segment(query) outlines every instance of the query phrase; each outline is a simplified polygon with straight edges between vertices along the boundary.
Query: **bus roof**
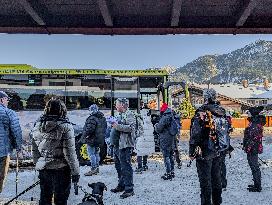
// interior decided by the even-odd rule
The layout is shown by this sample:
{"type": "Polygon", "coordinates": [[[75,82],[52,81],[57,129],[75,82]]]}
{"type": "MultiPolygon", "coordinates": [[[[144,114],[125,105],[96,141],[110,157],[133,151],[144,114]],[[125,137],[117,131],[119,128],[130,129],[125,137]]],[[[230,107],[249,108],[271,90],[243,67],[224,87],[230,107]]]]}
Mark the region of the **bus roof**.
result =
{"type": "Polygon", "coordinates": [[[163,70],[116,70],[84,69],[80,69],[58,68],[52,68],[48,69],[40,68],[36,68],[30,65],[24,64],[0,64],[0,74],[29,74],[46,75],[50,74],[57,75],[66,75],[64,74],[73,75],[101,75],[122,76],[164,76],[168,75],[167,71],[163,70]]]}

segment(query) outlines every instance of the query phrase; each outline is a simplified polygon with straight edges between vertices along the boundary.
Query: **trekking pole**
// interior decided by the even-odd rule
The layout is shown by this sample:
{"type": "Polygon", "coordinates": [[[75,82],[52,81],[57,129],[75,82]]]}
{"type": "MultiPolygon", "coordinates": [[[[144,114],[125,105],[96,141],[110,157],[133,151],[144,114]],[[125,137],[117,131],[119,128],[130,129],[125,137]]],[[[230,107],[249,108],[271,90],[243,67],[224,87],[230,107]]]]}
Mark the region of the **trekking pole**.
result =
{"type": "Polygon", "coordinates": [[[268,162],[266,162],[259,157],[258,158],[261,162],[267,166],[270,166],[266,163],[268,162]]]}
{"type": "Polygon", "coordinates": [[[10,200],[3,205],[8,205],[9,204],[15,200],[19,197],[27,192],[32,189],[39,184],[40,184],[40,181],[38,181],[36,182],[20,193],[10,200]]]}
{"type": "Polygon", "coordinates": [[[15,179],[16,187],[16,197],[18,194],[18,181],[19,167],[19,155],[17,150],[16,152],[16,175],[15,179]]]}

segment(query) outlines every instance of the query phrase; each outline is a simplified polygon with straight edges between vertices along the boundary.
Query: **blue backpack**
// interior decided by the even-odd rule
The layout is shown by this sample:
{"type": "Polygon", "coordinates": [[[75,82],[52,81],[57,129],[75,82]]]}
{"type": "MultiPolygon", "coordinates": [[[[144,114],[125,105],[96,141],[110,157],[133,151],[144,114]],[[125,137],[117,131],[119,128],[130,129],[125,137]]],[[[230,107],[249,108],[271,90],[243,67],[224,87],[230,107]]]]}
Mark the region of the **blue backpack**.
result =
{"type": "Polygon", "coordinates": [[[170,126],[169,130],[170,134],[175,136],[176,135],[179,133],[181,127],[180,120],[179,121],[176,119],[174,114],[172,114],[170,126]]]}

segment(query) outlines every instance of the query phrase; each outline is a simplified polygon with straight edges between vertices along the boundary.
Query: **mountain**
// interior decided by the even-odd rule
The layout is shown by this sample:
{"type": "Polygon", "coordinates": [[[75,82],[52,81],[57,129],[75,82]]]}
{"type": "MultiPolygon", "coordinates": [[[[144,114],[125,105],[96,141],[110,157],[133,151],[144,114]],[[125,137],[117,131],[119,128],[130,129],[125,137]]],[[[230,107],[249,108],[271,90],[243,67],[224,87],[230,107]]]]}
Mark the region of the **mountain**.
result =
{"type": "Polygon", "coordinates": [[[272,41],[259,40],[240,49],[238,49],[227,54],[219,55],[208,55],[202,56],[184,66],[178,68],[174,73],[175,76],[180,76],[187,80],[196,82],[201,83],[206,82],[211,78],[211,83],[241,83],[242,80],[247,79],[251,83],[263,81],[264,78],[267,78],[271,83],[272,77],[272,41]]]}

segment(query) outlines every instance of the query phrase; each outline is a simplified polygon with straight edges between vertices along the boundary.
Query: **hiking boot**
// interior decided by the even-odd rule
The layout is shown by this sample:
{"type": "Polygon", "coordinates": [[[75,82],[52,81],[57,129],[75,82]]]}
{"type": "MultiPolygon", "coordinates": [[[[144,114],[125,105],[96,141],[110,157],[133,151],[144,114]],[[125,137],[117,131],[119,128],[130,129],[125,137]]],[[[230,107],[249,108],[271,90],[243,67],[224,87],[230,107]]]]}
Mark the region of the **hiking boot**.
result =
{"type": "Polygon", "coordinates": [[[134,192],[132,191],[125,191],[124,193],[120,195],[120,198],[123,199],[127,198],[134,195],[134,192]]]}
{"type": "Polygon", "coordinates": [[[250,192],[261,192],[262,190],[262,188],[260,187],[254,187],[256,186],[247,188],[249,191],[250,192]]]}
{"type": "Polygon", "coordinates": [[[116,188],[109,190],[114,193],[123,192],[124,190],[125,189],[119,186],[116,187],[116,188]]]}
{"type": "Polygon", "coordinates": [[[99,173],[99,168],[98,167],[96,168],[91,168],[91,170],[83,175],[87,176],[91,176],[96,175],[99,173]]]}
{"type": "Polygon", "coordinates": [[[175,174],[173,170],[171,173],[170,173],[172,178],[175,178],[175,174]]]}
{"type": "Polygon", "coordinates": [[[165,173],[161,178],[164,180],[172,180],[172,178],[171,173],[165,173]]]}
{"type": "Polygon", "coordinates": [[[144,172],[143,168],[136,168],[135,171],[136,174],[142,174],[143,170],[144,172]]]}
{"type": "Polygon", "coordinates": [[[146,165],[143,166],[143,171],[147,171],[148,170],[148,166],[146,165]]]}
{"type": "Polygon", "coordinates": [[[250,184],[249,183],[248,188],[256,187],[252,184],[250,184]]]}
{"type": "Polygon", "coordinates": [[[182,168],[182,163],[181,162],[177,164],[177,168],[180,169],[182,168]]]}

